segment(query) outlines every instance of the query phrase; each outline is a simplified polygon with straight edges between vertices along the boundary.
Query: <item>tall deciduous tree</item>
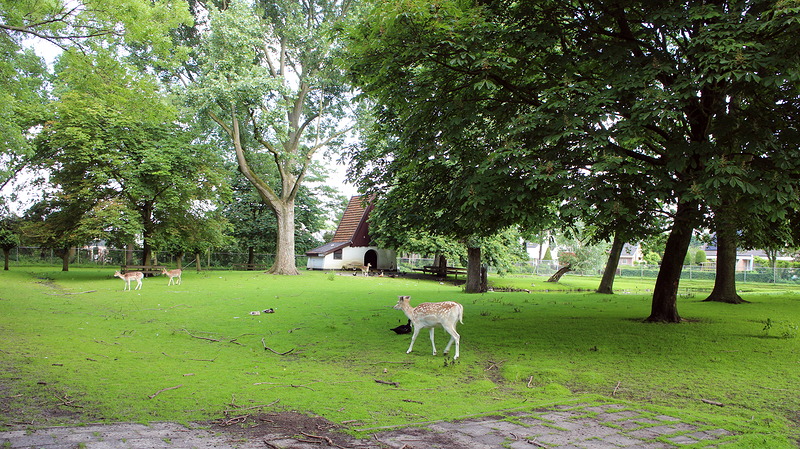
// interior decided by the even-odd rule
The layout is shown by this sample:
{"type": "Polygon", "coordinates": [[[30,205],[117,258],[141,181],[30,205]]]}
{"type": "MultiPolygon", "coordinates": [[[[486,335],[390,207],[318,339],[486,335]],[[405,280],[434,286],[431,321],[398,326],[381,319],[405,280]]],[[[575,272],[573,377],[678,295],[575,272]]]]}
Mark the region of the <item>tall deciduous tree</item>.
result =
{"type": "Polygon", "coordinates": [[[199,74],[189,88],[191,100],[201,114],[217,124],[232,146],[241,173],[253,186],[275,216],[277,226],[276,257],[271,272],[277,274],[298,274],[295,264],[295,204],[315,153],[326,147],[336,144],[346,131],[338,121],[347,103],[337,69],[333,63],[332,51],[336,44],[335,29],[347,13],[350,2],[346,0],[315,0],[304,2],[284,0],[274,2],[234,0],[225,9],[211,11],[210,28],[201,45],[199,74]],[[268,171],[259,171],[253,162],[260,152],[268,155],[274,167],[268,171]]]}
{"type": "Polygon", "coordinates": [[[125,46],[128,52],[147,53],[150,58],[164,61],[180,61],[184,50],[173,46],[169,30],[183,24],[190,23],[191,19],[184,0],[0,0],[0,188],[11,180],[27,163],[33,152],[31,142],[34,135],[30,130],[44,121],[43,105],[47,102],[45,92],[48,75],[43,61],[28,47],[33,45],[52,46],[62,49],[75,48],[88,52],[95,46],[125,46]]]}
{"type": "MultiPolygon", "coordinates": [[[[406,1],[385,2],[353,33],[354,71],[364,90],[385,108],[382,114],[408,129],[392,128],[402,145],[416,147],[408,136],[428,129],[426,138],[437,143],[476,125],[485,129],[506,129],[508,134],[488,156],[501,152],[518,160],[537,160],[538,174],[532,178],[512,171],[501,184],[491,184],[502,201],[509,185],[530,186],[553,170],[573,174],[593,170],[594,165],[611,157],[638,163],[641,171],[630,186],[647,197],[671,205],[671,228],[654,293],[649,321],[678,322],[677,295],[682,263],[695,228],[703,223],[706,210],[717,205],[715,189],[727,189],[758,200],[734,205],[738,214],[760,214],[778,220],[798,204],[798,187],[800,134],[795,123],[800,111],[798,98],[800,27],[800,6],[797,2],[771,1],[666,2],[654,1],[523,2],[489,1],[473,3],[454,0],[435,3],[406,1]],[[730,134],[736,136],[734,146],[723,138],[730,134]]],[[[433,153],[408,151],[403,157],[406,164],[424,163],[433,153]]],[[[435,154],[452,161],[467,149],[444,147],[435,154]]],[[[604,202],[595,205],[600,208],[613,206],[604,202]]]]}
{"type": "Polygon", "coordinates": [[[215,204],[222,184],[221,159],[209,146],[195,143],[193,134],[178,122],[176,110],[159,91],[159,86],[151,77],[137,73],[104,52],[97,53],[93,59],[67,51],[62,57],[58,67],[53,118],[38,136],[41,164],[56,169],[50,178],[59,188],[60,202],[79,204],[94,204],[102,200],[123,202],[128,210],[134,211],[144,242],[142,265],[149,265],[153,240],[175,214],[181,216],[196,208],[215,204]]]}

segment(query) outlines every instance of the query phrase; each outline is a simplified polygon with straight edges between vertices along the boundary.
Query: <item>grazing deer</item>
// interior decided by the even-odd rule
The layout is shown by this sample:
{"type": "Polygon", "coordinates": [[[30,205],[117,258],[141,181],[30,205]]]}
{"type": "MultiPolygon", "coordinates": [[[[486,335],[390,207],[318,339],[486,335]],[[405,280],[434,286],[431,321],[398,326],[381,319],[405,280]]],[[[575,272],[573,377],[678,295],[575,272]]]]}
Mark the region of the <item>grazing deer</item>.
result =
{"type": "Polygon", "coordinates": [[[163,274],[169,277],[169,281],[168,286],[173,284],[174,278],[178,278],[174,285],[178,285],[182,283],[182,270],[180,269],[169,270],[169,271],[162,267],[162,274],[163,274]]]}
{"type": "Polygon", "coordinates": [[[434,338],[434,328],[440,326],[451,335],[450,340],[444,350],[444,354],[448,353],[451,346],[455,341],[455,351],[454,360],[459,358],[459,354],[460,336],[456,330],[456,322],[463,323],[463,306],[455,302],[449,301],[433,303],[421,303],[416,307],[412,307],[409,302],[410,296],[400,296],[398,301],[394,308],[398,310],[402,310],[411,321],[413,332],[410,346],[406,353],[411,353],[415,341],[420,330],[424,328],[430,328],[430,337],[433,349],[433,355],[437,354],[434,338]]]}
{"type": "Polygon", "coordinates": [[[367,263],[366,265],[360,267],[361,271],[364,276],[368,276],[369,270],[370,272],[371,263],[367,263]]]}
{"type": "Polygon", "coordinates": [[[140,290],[142,286],[142,280],[144,276],[142,272],[135,271],[122,274],[117,270],[114,275],[125,281],[125,286],[123,289],[123,291],[132,289],[131,288],[130,284],[132,279],[137,281],[137,285],[135,289],[140,290]]]}

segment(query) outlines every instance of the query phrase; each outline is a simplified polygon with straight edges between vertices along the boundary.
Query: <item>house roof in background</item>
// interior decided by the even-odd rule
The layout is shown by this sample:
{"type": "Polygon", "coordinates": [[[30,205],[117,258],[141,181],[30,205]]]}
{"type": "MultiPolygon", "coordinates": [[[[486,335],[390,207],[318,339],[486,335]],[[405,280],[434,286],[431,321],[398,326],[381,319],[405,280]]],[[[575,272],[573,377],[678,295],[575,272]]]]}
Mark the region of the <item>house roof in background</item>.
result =
{"type": "Polygon", "coordinates": [[[352,196],[334,235],[332,242],[313,249],[305,253],[310,256],[323,256],[347,246],[367,246],[370,242],[367,219],[373,207],[372,203],[367,200],[364,196],[352,196]]]}
{"type": "Polygon", "coordinates": [[[366,206],[362,203],[365,199],[364,196],[352,196],[334,235],[333,242],[351,241],[354,237],[359,227],[366,219],[371,208],[368,202],[366,206]]]}
{"type": "Polygon", "coordinates": [[[311,256],[324,256],[338,250],[343,248],[349,245],[351,241],[347,241],[343,242],[331,242],[321,246],[313,249],[306,252],[306,255],[311,256]]]}

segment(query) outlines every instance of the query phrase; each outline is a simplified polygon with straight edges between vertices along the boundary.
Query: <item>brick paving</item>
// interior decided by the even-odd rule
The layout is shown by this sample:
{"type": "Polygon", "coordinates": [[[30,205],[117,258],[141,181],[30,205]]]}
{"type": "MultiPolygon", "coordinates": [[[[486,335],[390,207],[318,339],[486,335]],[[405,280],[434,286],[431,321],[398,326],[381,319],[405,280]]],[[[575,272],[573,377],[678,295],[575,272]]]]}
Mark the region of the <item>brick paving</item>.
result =
{"type": "Polygon", "coordinates": [[[0,448],[150,449],[219,448],[242,449],[265,448],[298,449],[329,447],[415,449],[491,449],[495,448],[528,449],[542,448],[557,449],[674,448],[690,445],[694,447],[715,448],[735,439],[735,434],[728,430],[696,422],[686,422],[678,416],[658,414],[618,404],[593,405],[580,404],[525,411],[503,412],[489,418],[476,418],[457,421],[428,423],[422,426],[381,430],[368,438],[358,439],[350,437],[350,445],[338,444],[330,445],[331,441],[322,439],[311,441],[306,437],[284,432],[259,434],[258,438],[240,433],[217,432],[204,428],[191,428],[172,423],[89,425],[77,427],[58,427],[0,432],[0,448]]]}

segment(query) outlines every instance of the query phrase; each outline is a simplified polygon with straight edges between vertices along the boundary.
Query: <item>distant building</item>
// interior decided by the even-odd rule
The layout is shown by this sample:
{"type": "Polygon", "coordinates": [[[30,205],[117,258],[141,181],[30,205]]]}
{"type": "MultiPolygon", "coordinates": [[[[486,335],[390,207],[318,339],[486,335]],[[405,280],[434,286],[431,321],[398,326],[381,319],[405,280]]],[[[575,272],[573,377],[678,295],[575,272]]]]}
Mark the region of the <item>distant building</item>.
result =
{"type": "MultiPolygon", "coordinates": [[[[737,249],[736,260],[736,271],[752,271],[755,267],[754,263],[756,257],[766,259],[768,259],[767,253],[762,250],[741,250],[737,249]]],[[[714,263],[711,265],[716,265],[717,255],[717,248],[714,242],[705,246],[704,249],[708,261],[714,263]]],[[[777,260],[791,261],[794,260],[792,256],[778,253],[777,260]]]]}
{"type": "Polygon", "coordinates": [[[623,248],[619,258],[619,265],[623,266],[632,266],[644,262],[644,256],[640,244],[630,244],[626,243],[623,248]]]}
{"type": "Polygon", "coordinates": [[[551,260],[546,261],[550,261],[557,262],[558,258],[558,251],[556,247],[551,247],[548,241],[543,242],[542,244],[525,241],[525,248],[530,260],[537,264],[545,260],[549,248],[550,250],[551,260]]]}
{"type": "Polygon", "coordinates": [[[370,236],[368,218],[374,207],[373,203],[368,201],[365,205],[363,196],[354,196],[350,200],[331,242],[306,252],[308,258],[307,269],[327,270],[354,269],[370,264],[371,270],[383,270],[392,271],[396,270],[396,254],[394,250],[382,249],[374,245],[370,236]]]}

